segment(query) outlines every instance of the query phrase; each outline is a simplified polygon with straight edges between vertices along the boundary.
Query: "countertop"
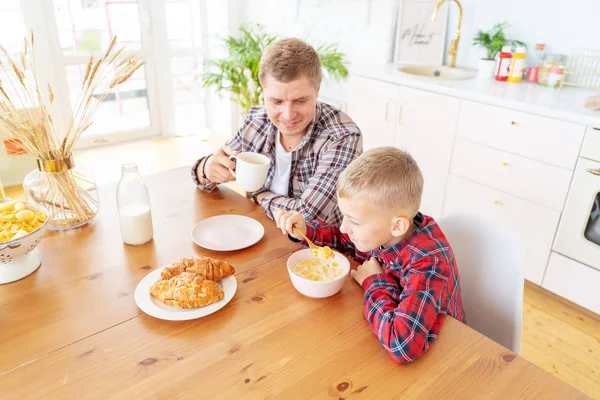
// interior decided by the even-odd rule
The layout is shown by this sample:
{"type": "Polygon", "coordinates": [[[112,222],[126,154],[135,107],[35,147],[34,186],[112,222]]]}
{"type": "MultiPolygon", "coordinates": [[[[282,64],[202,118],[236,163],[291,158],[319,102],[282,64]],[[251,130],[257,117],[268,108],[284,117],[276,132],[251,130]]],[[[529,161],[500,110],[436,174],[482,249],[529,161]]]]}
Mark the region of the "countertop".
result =
{"type": "Polygon", "coordinates": [[[590,95],[600,95],[600,91],[573,87],[564,87],[560,91],[542,86],[536,83],[525,82],[517,83],[499,82],[489,78],[485,79],[475,78],[464,80],[447,81],[413,76],[398,71],[396,66],[391,64],[367,64],[363,65],[352,65],[349,69],[350,74],[405,86],[460,98],[489,104],[529,113],[594,127],[600,127],[600,111],[592,111],[584,108],[584,102],[590,95]]]}

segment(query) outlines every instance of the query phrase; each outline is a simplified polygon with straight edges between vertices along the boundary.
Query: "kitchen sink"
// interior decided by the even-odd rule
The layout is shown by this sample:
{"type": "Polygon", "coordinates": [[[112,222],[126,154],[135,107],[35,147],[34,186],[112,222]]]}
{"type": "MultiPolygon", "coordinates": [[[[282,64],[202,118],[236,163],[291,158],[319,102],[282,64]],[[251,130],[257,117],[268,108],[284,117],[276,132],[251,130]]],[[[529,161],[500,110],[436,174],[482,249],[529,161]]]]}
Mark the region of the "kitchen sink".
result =
{"type": "Polygon", "coordinates": [[[448,66],[422,65],[408,65],[404,66],[400,66],[398,70],[403,73],[416,76],[440,80],[461,80],[473,78],[477,75],[477,71],[461,68],[451,68],[448,66]]]}

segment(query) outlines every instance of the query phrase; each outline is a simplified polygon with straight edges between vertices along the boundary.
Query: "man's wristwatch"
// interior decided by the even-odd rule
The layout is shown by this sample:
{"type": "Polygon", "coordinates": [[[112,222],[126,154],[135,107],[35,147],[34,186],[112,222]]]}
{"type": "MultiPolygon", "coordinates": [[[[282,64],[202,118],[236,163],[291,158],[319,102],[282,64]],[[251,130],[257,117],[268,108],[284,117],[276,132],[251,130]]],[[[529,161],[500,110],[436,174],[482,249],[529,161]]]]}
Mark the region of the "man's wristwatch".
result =
{"type": "Polygon", "coordinates": [[[253,201],[258,205],[260,205],[260,203],[257,198],[257,195],[263,193],[267,191],[266,189],[260,189],[259,191],[253,192],[251,196],[253,201]]]}

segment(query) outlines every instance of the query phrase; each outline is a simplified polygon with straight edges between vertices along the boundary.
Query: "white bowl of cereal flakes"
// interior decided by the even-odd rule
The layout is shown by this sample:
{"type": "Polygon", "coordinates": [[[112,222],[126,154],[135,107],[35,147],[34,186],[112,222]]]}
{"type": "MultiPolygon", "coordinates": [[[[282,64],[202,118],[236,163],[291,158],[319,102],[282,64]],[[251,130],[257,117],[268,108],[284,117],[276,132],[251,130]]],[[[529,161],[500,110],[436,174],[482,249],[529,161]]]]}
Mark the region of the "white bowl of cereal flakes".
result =
{"type": "Polygon", "coordinates": [[[341,254],[334,251],[334,255],[333,259],[317,258],[310,249],[304,249],[293,253],[288,259],[287,263],[287,267],[290,278],[293,285],[299,292],[306,296],[316,298],[323,298],[332,296],[340,291],[350,270],[350,264],[347,258],[341,254]]]}
{"type": "Polygon", "coordinates": [[[0,284],[12,282],[23,278],[34,272],[41,264],[41,260],[34,250],[41,240],[47,228],[48,212],[43,206],[18,200],[0,201],[0,284]]]}

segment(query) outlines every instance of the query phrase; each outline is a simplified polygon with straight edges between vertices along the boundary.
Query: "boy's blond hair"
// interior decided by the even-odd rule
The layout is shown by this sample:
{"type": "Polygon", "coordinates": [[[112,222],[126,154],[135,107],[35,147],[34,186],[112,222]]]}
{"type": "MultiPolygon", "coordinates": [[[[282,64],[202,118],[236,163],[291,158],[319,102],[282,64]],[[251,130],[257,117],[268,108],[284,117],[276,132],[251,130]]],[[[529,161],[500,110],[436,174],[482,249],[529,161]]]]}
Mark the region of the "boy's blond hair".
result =
{"type": "Polygon", "coordinates": [[[286,83],[305,76],[317,87],[320,85],[322,79],[321,62],[319,56],[313,47],[299,39],[293,38],[289,38],[274,42],[265,48],[262,55],[259,68],[259,79],[262,86],[264,86],[266,77],[269,76],[280,82],[286,83]]]}
{"type": "Polygon", "coordinates": [[[408,152],[392,147],[379,147],[366,152],[350,163],[340,176],[337,183],[337,193],[339,198],[358,198],[368,201],[392,211],[407,210],[412,217],[419,211],[424,183],[422,174],[415,160],[408,152]]]}

